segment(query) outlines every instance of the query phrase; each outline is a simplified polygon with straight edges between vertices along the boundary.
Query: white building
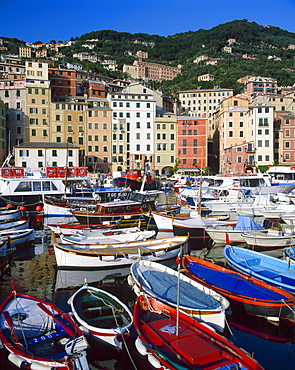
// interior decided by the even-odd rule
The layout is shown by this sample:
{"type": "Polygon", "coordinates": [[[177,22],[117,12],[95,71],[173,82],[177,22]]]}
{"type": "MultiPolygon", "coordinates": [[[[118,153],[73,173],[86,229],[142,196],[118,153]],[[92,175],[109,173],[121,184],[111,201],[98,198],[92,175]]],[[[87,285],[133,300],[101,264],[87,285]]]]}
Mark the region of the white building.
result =
{"type": "Polygon", "coordinates": [[[253,142],[253,148],[249,148],[248,152],[253,150],[253,154],[249,156],[249,162],[255,162],[256,166],[265,165],[271,165],[274,161],[274,152],[273,148],[274,136],[274,130],[273,126],[274,118],[274,114],[275,106],[256,105],[258,106],[250,106],[248,114],[248,126],[246,131],[247,137],[247,142],[253,142]]]}
{"type": "Polygon", "coordinates": [[[14,147],[15,161],[15,166],[19,167],[28,168],[35,170],[47,167],[64,167],[68,165],[70,167],[75,167],[79,165],[79,147],[71,143],[63,143],[49,142],[45,143],[32,142],[28,143],[23,143],[19,145],[14,147]]]}
{"type": "Polygon", "coordinates": [[[127,167],[132,168],[143,169],[146,160],[154,162],[154,122],[156,114],[156,102],[152,94],[142,93],[131,93],[124,90],[121,92],[115,92],[110,94],[109,98],[112,111],[112,160],[113,166],[112,170],[117,170],[124,171],[127,167]]]}

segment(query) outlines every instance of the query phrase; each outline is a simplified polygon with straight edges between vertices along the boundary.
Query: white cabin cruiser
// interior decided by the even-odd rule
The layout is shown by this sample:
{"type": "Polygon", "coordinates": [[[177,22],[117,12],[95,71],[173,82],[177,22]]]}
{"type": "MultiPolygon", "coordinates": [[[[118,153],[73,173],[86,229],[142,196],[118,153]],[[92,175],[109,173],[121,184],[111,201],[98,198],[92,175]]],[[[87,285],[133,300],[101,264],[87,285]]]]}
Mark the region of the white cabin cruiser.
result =
{"type": "Polygon", "coordinates": [[[0,167],[0,206],[9,203],[16,205],[23,205],[27,207],[27,210],[35,210],[37,205],[44,202],[43,201],[44,196],[49,195],[61,196],[67,194],[71,194],[71,188],[72,184],[84,186],[88,186],[89,180],[86,167],[48,167],[43,171],[30,171],[20,167],[0,167]]]}

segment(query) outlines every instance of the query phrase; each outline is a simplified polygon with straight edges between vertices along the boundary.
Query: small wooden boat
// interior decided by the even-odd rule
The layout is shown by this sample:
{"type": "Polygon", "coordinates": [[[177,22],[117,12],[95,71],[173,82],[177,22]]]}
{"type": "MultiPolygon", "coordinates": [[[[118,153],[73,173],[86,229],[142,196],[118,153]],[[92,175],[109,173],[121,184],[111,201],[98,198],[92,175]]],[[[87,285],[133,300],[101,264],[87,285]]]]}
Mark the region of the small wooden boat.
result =
{"type": "Polygon", "coordinates": [[[212,326],[217,330],[221,332],[225,329],[225,312],[229,305],[227,299],[214,291],[186,276],[162,264],[149,261],[137,261],[132,264],[128,281],[137,295],[143,293],[148,295],[174,307],[177,307],[177,300],[179,296],[179,309],[189,315],[212,326]]]}
{"type": "Polygon", "coordinates": [[[153,368],[170,369],[189,369],[193,370],[234,369],[261,370],[263,369],[254,358],[206,326],[196,320],[168,305],[153,298],[140,295],[136,301],[133,312],[133,321],[138,337],[135,342],[135,346],[141,355],[146,355],[153,368]]]}
{"type": "Polygon", "coordinates": [[[0,240],[4,240],[8,241],[8,244],[17,248],[17,249],[21,249],[27,247],[31,247],[34,242],[35,238],[35,234],[34,229],[26,229],[22,230],[12,230],[0,231],[0,240]]]}
{"type": "Polygon", "coordinates": [[[114,229],[106,229],[108,230],[100,229],[95,229],[82,231],[72,235],[68,236],[60,234],[60,238],[63,243],[78,244],[113,244],[118,243],[138,241],[150,239],[156,236],[156,232],[153,230],[141,230],[137,226],[132,228],[114,229]]]}
{"type": "Polygon", "coordinates": [[[186,255],[182,259],[182,265],[187,276],[215,291],[230,300],[232,309],[237,311],[254,315],[266,317],[268,320],[277,321],[280,319],[287,319],[295,322],[294,307],[295,309],[295,297],[291,293],[252,277],[237,272],[207,261],[186,255]]]}
{"type": "Polygon", "coordinates": [[[113,228],[115,227],[110,224],[93,224],[88,225],[84,224],[85,225],[79,224],[47,224],[46,227],[55,233],[56,237],[62,233],[64,235],[72,235],[82,230],[103,229],[105,229],[104,230],[113,228]]]}
{"type": "Polygon", "coordinates": [[[89,368],[86,356],[86,349],[88,345],[81,331],[68,315],[63,312],[53,304],[25,294],[17,293],[14,286],[12,292],[0,306],[0,338],[4,346],[9,353],[8,358],[12,363],[20,368],[31,369],[39,369],[78,370],[88,370],[89,368]]]}
{"type": "Polygon", "coordinates": [[[128,335],[133,322],[132,313],[128,306],[121,301],[115,296],[104,290],[100,289],[85,284],[73,294],[68,301],[71,307],[72,312],[77,323],[82,326],[81,329],[86,328],[86,332],[88,332],[93,336],[102,340],[122,350],[123,335],[128,335]]]}
{"type": "Polygon", "coordinates": [[[28,229],[29,227],[29,221],[27,220],[11,220],[13,221],[9,221],[1,223],[0,224],[0,232],[4,231],[15,230],[21,230],[28,229]]]}
{"type": "Polygon", "coordinates": [[[262,230],[263,226],[254,221],[253,218],[246,216],[238,216],[238,219],[236,225],[217,225],[206,227],[205,229],[207,233],[213,241],[215,246],[222,246],[226,245],[226,234],[228,234],[231,245],[241,243],[245,243],[245,240],[242,234],[249,231],[258,230],[262,230]]]}
{"type": "Polygon", "coordinates": [[[8,210],[10,209],[2,209],[4,210],[0,210],[0,223],[5,222],[11,221],[14,220],[19,220],[21,216],[21,211],[18,209],[8,210]]]}
{"type": "Polygon", "coordinates": [[[124,223],[123,227],[133,226],[134,222],[140,220],[145,224],[145,220],[143,216],[142,203],[140,202],[128,200],[116,201],[103,203],[99,203],[93,208],[85,208],[84,210],[78,209],[71,210],[72,213],[78,221],[82,224],[100,224],[105,222],[112,223],[112,224],[119,220],[124,223]]]}
{"type": "Polygon", "coordinates": [[[249,248],[259,251],[277,249],[284,248],[293,244],[294,244],[294,239],[295,235],[293,231],[289,230],[290,226],[288,224],[284,228],[282,224],[279,228],[273,229],[275,228],[270,228],[262,230],[254,230],[242,233],[242,236],[247,244],[249,248]]]}
{"type": "Polygon", "coordinates": [[[179,252],[181,246],[187,242],[188,237],[175,237],[156,239],[151,239],[144,241],[136,241],[128,243],[104,244],[79,245],[75,244],[59,244],[53,232],[52,233],[52,242],[54,249],[57,265],[59,268],[68,269],[111,269],[121,267],[129,266],[137,259],[146,259],[163,261],[175,258],[179,252]]]}
{"type": "Polygon", "coordinates": [[[258,279],[270,284],[281,288],[295,294],[295,264],[291,264],[286,260],[282,260],[278,258],[267,255],[263,253],[233,246],[225,246],[223,252],[228,264],[234,269],[240,272],[258,279]]]}

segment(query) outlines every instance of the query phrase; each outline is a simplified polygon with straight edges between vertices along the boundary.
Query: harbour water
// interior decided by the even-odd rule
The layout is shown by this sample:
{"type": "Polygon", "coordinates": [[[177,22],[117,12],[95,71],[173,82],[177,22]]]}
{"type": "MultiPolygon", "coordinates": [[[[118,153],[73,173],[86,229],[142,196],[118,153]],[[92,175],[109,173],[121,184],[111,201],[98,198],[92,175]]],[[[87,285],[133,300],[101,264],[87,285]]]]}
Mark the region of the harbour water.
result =
{"type": "MultiPolygon", "coordinates": [[[[16,282],[17,290],[22,293],[26,293],[54,303],[65,312],[69,311],[67,300],[73,292],[87,280],[88,283],[111,292],[118,297],[132,308],[136,297],[127,282],[128,268],[122,269],[99,271],[91,271],[75,270],[69,271],[57,270],[49,232],[42,228],[36,231],[36,239],[35,246],[21,254],[14,254],[9,274],[0,281],[0,303],[10,293],[12,280],[16,282]]],[[[273,322],[268,322],[265,318],[248,317],[236,317],[234,312],[227,317],[228,326],[225,334],[234,344],[251,353],[266,370],[290,370],[295,368],[295,325],[273,322]]],[[[110,349],[103,345],[90,347],[88,355],[92,369],[115,370],[149,369],[150,367],[147,361],[136,353],[133,344],[136,335],[132,330],[129,344],[123,347],[123,354],[119,354],[116,350],[110,349]]],[[[222,248],[204,248],[199,251],[192,251],[192,253],[204,255],[208,259],[219,263],[223,262],[222,248]]],[[[4,350],[0,350],[0,369],[17,369],[7,361],[7,355],[4,350]]],[[[281,259],[283,254],[281,249],[271,252],[281,259]]],[[[176,268],[176,262],[171,260],[169,265],[176,268]]],[[[160,237],[166,236],[161,233],[160,237]]]]}

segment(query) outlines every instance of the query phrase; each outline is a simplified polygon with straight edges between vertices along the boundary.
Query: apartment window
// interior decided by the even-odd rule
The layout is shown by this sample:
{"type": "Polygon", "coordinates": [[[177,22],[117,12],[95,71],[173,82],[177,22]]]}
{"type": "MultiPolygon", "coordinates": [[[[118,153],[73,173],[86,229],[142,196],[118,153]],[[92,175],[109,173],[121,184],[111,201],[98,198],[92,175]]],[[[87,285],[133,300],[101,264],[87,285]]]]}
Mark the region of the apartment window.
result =
{"type": "Polygon", "coordinates": [[[103,135],[103,141],[107,141],[107,135],[103,135]]]}
{"type": "Polygon", "coordinates": [[[156,162],[159,163],[161,163],[161,156],[157,156],[156,158],[156,162]]]}
{"type": "Polygon", "coordinates": [[[79,116],[79,122],[83,122],[83,116],[79,116]]]}
{"type": "Polygon", "coordinates": [[[137,118],[141,117],[140,116],[140,112],[137,112],[136,115],[137,118]]]}
{"type": "Polygon", "coordinates": [[[270,156],[269,155],[265,155],[265,161],[269,162],[270,160],[270,156]]]}
{"type": "Polygon", "coordinates": [[[83,145],[84,143],[83,137],[79,137],[78,140],[79,145],[83,145]]]}
{"type": "Polygon", "coordinates": [[[57,132],[61,132],[61,126],[56,126],[56,130],[57,132]]]}
{"type": "Polygon", "coordinates": [[[291,130],[287,129],[285,131],[285,136],[288,137],[290,136],[290,131],[291,130]]]}
{"type": "Polygon", "coordinates": [[[262,160],[262,155],[258,155],[258,161],[261,162],[262,160]]]}
{"type": "Polygon", "coordinates": [[[68,133],[73,132],[73,130],[72,126],[67,126],[67,131],[68,133]]]}
{"type": "Polygon", "coordinates": [[[136,146],[136,150],[139,151],[140,151],[140,145],[138,143],[136,146]]]}
{"type": "Polygon", "coordinates": [[[170,140],[175,140],[175,134],[170,134],[170,140]]]}
{"type": "Polygon", "coordinates": [[[258,141],[257,144],[258,142],[258,147],[262,147],[262,140],[258,140],[258,141]]]}
{"type": "Polygon", "coordinates": [[[21,107],[21,106],[20,102],[17,102],[16,105],[16,109],[20,109],[21,107]]]}
{"type": "Polygon", "coordinates": [[[61,141],[61,137],[56,137],[56,142],[60,143],[61,141]]]}
{"type": "Polygon", "coordinates": [[[264,126],[268,126],[268,118],[264,118],[264,126]]]}
{"type": "Polygon", "coordinates": [[[140,128],[140,122],[136,122],[136,128],[140,128]]]}
{"type": "Polygon", "coordinates": [[[44,137],[49,136],[47,134],[47,130],[43,130],[43,135],[44,137]]]}
{"type": "Polygon", "coordinates": [[[56,121],[60,121],[60,115],[56,115],[56,121]]]}
{"type": "Polygon", "coordinates": [[[92,141],[92,135],[88,135],[88,141],[92,141]]]}
{"type": "Polygon", "coordinates": [[[94,137],[94,141],[98,141],[99,139],[98,135],[95,135],[94,137]]]}
{"type": "Polygon", "coordinates": [[[136,139],[140,139],[140,133],[136,133],[136,139]]]}
{"type": "Polygon", "coordinates": [[[290,143],[291,142],[287,141],[285,143],[285,148],[290,148],[290,143]]]}
{"type": "Polygon", "coordinates": [[[34,118],[30,118],[30,124],[33,125],[38,125],[38,119],[34,118]]]}
{"type": "Polygon", "coordinates": [[[57,150],[52,150],[52,156],[57,157],[57,150]]]}
{"type": "Polygon", "coordinates": [[[242,162],[242,157],[240,156],[237,157],[237,162],[240,163],[242,162]]]}
{"type": "Polygon", "coordinates": [[[147,140],[150,140],[150,133],[147,133],[147,140]]]}
{"type": "Polygon", "coordinates": [[[229,122],[229,127],[233,127],[233,122],[229,122]]]}
{"type": "Polygon", "coordinates": [[[72,116],[70,115],[67,116],[67,121],[70,122],[72,121],[72,116]]]}
{"type": "Polygon", "coordinates": [[[258,129],[258,135],[262,135],[262,129],[258,129]]]}
{"type": "Polygon", "coordinates": [[[269,144],[269,140],[265,140],[265,147],[269,147],[270,145],[269,144]]]}
{"type": "Polygon", "coordinates": [[[186,147],[187,145],[187,140],[185,139],[183,139],[183,147],[186,147]]]}
{"type": "Polygon", "coordinates": [[[106,130],[107,128],[107,123],[103,123],[103,130],[106,130]]]}
{"type": "Polygon", "coordinates": [[[243,137],[244,135],[243,131],[240,131],[239,133],[239,137],[243,137]]]}
{"type": "Polygon", "coordinates": [[[233,117],[233,113],[231,111],[229,114],[229,117],[233,117]]]}
{"type": "Polygon", "coordinates": [[[92,152],[92,146],[88,146],[88,152],[92,152]]]}
{"type": "Polygon", "coordinates": [[[239,123],[240,128],[241,127],[243,127],[243,122],[241,120],[239,123]]]}
{"type": "Polygon", "coordinates": [[[229,137],[233,137],[233,131],[229,131],[229,137]]]}
{"type": "Polygon", "coordinates": [[[71,157],[73,156],[73,150],[69,149],[68,152],[68,156],[71,157]]]}
{"type": "Polygon", "coordinates": [[[38,157],[43,156],[43,151],[42,150],[38,150],[38,157]]]}

